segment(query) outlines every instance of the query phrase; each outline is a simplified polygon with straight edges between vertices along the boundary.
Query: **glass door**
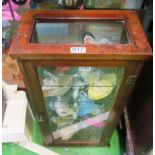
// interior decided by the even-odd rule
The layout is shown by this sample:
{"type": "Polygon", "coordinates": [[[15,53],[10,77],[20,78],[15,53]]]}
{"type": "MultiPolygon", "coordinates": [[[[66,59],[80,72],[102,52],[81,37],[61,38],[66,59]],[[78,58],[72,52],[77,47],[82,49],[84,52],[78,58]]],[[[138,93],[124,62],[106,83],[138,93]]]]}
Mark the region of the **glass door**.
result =
{"type": "Polygon", "coordinates": [[[107,120],[115,100],[116,94],[117,96],[117,91],[123,76],[124,69],[119,67],[109,68],[111,67],[71,67],[67,66],[65,67],[38,67],[37,70],[41,87],[49,118],[51,127],[51,131],[55,142],[92,142],[99,143],[107,120]]]}

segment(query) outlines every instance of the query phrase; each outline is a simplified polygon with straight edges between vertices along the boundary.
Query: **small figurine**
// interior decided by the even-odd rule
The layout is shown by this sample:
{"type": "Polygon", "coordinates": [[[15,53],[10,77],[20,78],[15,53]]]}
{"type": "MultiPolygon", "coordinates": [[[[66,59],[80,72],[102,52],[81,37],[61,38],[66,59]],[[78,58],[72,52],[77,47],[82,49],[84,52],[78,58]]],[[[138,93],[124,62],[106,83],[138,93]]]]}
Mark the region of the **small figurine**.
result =
{"type": "Polygon", "coordinates": [[[86,44],[91,44],[95,43],[95,38],[92,33],[88,32],[85,32],[83,36],[83,42],[86,44]]]}
{"type": "Polygon", "coordinates": [[[68,103],[66,99],[67,98],[60,96],[62,97],[58,96],[56,102],[55,100],[55,105],[56,113],[59,115],[57,116],[64,117],[70,116],[70,118],[75,119],[77,118],[77,112],[73,109],[72,108],[68,103]]]}

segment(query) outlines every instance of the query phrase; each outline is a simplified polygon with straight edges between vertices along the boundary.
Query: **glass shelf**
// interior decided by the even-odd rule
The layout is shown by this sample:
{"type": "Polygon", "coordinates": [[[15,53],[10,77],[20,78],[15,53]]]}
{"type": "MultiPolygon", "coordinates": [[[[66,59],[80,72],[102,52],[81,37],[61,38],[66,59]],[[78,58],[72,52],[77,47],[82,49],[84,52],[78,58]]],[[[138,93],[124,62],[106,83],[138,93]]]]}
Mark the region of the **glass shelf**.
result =
{"type": "Polygon", "coordinates": [[[93,20],[88,20],[90,21],[84,20],[87,22],[81,21],[76,21],[72,20],[68,21],[65,20],[63,23],[58,20],[54,20],[37,19],[35,23],[34,28],[31,39],[32,44],[33,43],[37,43],[58,44],[127,44],[129,43],[128,36],[125,25],[123,20],[115,20],[111,21],[107,20],[100,20],[93,22],[93,20]]]}
{"type": "Polygon", "coordinates": [[[114,67],[115,68],[105,67],[70,67],[66,66],[64,67],[38,67],[37,70],[46,106],[49,119],[51,126],[51,130],[55,141],[59,142],[64,141],[77,141],[82,142],[86,141],[95,142],[99,142],[103,132],[105,123],[108,118],[116,96],[118,87],[122,78],[124,72],[124,68],[114,67]],[[97,132],[97,134],[93,133],[97,132]]]}

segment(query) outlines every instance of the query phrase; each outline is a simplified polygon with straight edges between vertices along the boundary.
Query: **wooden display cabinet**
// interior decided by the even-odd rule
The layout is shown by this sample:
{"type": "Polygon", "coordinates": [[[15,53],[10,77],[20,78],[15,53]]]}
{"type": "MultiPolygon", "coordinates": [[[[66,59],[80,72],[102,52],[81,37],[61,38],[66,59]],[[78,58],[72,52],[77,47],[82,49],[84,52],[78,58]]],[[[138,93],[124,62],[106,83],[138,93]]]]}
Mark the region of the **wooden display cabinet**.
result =
{"type": "Polygon", "coordinates": [[[137,15],[134,11],[100,11],[58,10],[53,11],[32,11],[24,12],[16,35],[11,46],[9,53],[12,57],[17,59],[22,72],[29,99],[33,110],[36,114],[44,139],[46,145],[53,145],[60,146],[64,145],[73,146],[103,146],[108,145],[113,132],[117,125],[121,114],[125,106],[140,72],[144,61],[152,57],[151,49],[137,15]]]}

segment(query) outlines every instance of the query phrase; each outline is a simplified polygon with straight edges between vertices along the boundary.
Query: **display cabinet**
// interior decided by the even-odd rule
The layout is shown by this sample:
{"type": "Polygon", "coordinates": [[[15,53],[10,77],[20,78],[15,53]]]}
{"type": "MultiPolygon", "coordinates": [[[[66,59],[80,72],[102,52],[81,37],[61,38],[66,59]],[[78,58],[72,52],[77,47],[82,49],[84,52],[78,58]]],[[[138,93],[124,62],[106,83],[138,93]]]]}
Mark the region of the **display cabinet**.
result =
{"type": "Polygon", "coordinates": [[[113,132],[117,125],[121,114],[126,104],[141,69],[144,61],[152,57],[151,49],[139,20],[135,12],[129,11],[90,11],[56,10],[54,11],[32,11],[24,12],[16,35],[11,46],[9,53],[12,57],[16,58],[22,72],[31,106],[36,115],[38,121],[44,138],[45,144],[61,146],[63,145],[74,146],[103,146],[108,145],[113,132]]]}

